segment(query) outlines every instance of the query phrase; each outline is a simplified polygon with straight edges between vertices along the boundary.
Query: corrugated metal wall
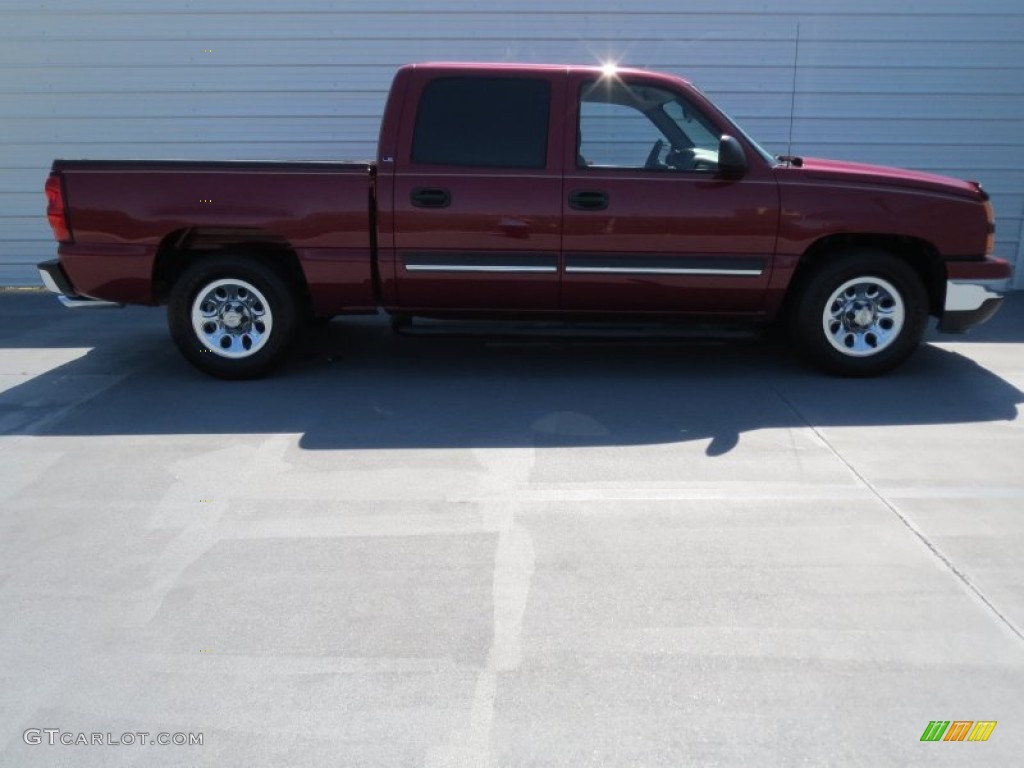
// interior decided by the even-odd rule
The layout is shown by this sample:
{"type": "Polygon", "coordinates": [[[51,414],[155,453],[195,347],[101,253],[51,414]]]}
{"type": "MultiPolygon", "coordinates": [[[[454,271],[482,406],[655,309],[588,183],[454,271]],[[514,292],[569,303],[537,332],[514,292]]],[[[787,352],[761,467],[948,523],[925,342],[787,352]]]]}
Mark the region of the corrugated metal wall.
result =
{"type": "MultiPolygon", "coordinates": [[[[1020,263],[1024,198],[1024,4],[1019,0],[937,0],[904,4],[883,0],[587,0],[505,0],[205,0],[194,2],[159,0],[1,0],[0,5],[0,284],[34,284],[33,264],[53,254],[41,188],[51,158],[363,159],[371,157],[386,90],[396,65],[417,60],[504,60],[582,63],[608,59],[678,73],[695,81],[772,150],[785,151],[791,135],[794,152],[911,167],[981,180],[992,193],[999,218],[997,253],[1020,263]]],[[[1024,288],[1024,268],[1015,283],[1024,288]]]]}

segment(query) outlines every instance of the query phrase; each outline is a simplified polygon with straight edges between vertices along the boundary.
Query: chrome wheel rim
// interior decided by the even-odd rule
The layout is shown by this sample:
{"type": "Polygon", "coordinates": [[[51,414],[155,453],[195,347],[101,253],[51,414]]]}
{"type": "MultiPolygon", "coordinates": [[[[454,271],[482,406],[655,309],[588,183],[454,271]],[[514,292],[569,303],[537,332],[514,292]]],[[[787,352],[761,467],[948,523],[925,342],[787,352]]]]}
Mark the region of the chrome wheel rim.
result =
{"type": "Polygon", "coordinates": [[[203,351],[228,359],[238,359],[250,357],[263,348],[269,339],[273,326],[273,316],[268,302],[262,293],[250,283],[236,278],[216,280],[202,288],[197,295],[192,306],[192,324],[197,337],[204,346],[203,351]]]}
{"type": "Polygon", "coordinates": [[[899,337],[905,322],[905,306],[901,294],[891,283],[878,277],[866,276],[848,280],[837,288],[826,302],[822,318],[825,335],[832,347],[844,355],[852,357],[865,357],[877,354],[887,348],[899,337]]]}

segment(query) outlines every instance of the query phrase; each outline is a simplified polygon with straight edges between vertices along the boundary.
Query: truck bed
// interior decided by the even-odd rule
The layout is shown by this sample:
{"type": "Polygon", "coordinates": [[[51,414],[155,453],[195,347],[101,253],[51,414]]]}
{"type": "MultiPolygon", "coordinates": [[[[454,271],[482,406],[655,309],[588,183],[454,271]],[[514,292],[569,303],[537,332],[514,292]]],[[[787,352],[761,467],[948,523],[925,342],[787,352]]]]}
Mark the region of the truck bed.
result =
{"type": "Polygon", "coordinates": [[[80,295],[118,302],[153,304],[160,302],[159,280],[154,280],[161,256],[176,251],[275,242],[295,253],[307,281],[313,310],[367,310],[373,306],[371,194],[375,167],[370,163],[157,160],[101,161],[56,160],[52,170],[60,172],[72,220],[75,242],[60,245],[61,264],[80,295]]]}

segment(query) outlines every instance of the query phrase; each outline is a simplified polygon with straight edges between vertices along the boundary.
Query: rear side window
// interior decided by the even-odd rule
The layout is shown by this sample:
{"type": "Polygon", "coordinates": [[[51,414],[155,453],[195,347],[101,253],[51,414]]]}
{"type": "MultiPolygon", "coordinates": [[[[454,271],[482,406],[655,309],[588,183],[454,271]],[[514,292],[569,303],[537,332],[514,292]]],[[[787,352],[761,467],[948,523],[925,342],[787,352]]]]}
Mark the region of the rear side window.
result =
{"type": "Polygon", "coordinates": [[[497,168],[543,169],[546,165],[550,96],[550,82],[538,79],[455,77],[435,80],[426,86],[420,100],[413,138],[412,162],[422,164],[497,168]]]}

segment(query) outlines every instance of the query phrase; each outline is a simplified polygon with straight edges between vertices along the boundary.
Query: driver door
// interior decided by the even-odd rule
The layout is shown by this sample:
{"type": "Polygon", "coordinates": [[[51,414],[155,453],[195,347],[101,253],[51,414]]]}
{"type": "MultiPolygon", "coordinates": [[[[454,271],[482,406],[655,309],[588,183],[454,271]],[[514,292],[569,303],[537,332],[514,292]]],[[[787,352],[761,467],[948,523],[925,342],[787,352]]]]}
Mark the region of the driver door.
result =
{"type": "Polygon", "coordinates": [[[717,146],[725,127],[696,109],[692,101],[670,84],[580,72],[569,83],[569,97],[576,108],[564,140],[577,151],[567,151],[563,206],[563,247],[562,308],[575,311],[639,313],[746,313],[759,311],[768,284],[778,218],[778,191],[769,168],[751,161],[750,172],[742,178],[724,178],[717,173],[717,146]]]}

